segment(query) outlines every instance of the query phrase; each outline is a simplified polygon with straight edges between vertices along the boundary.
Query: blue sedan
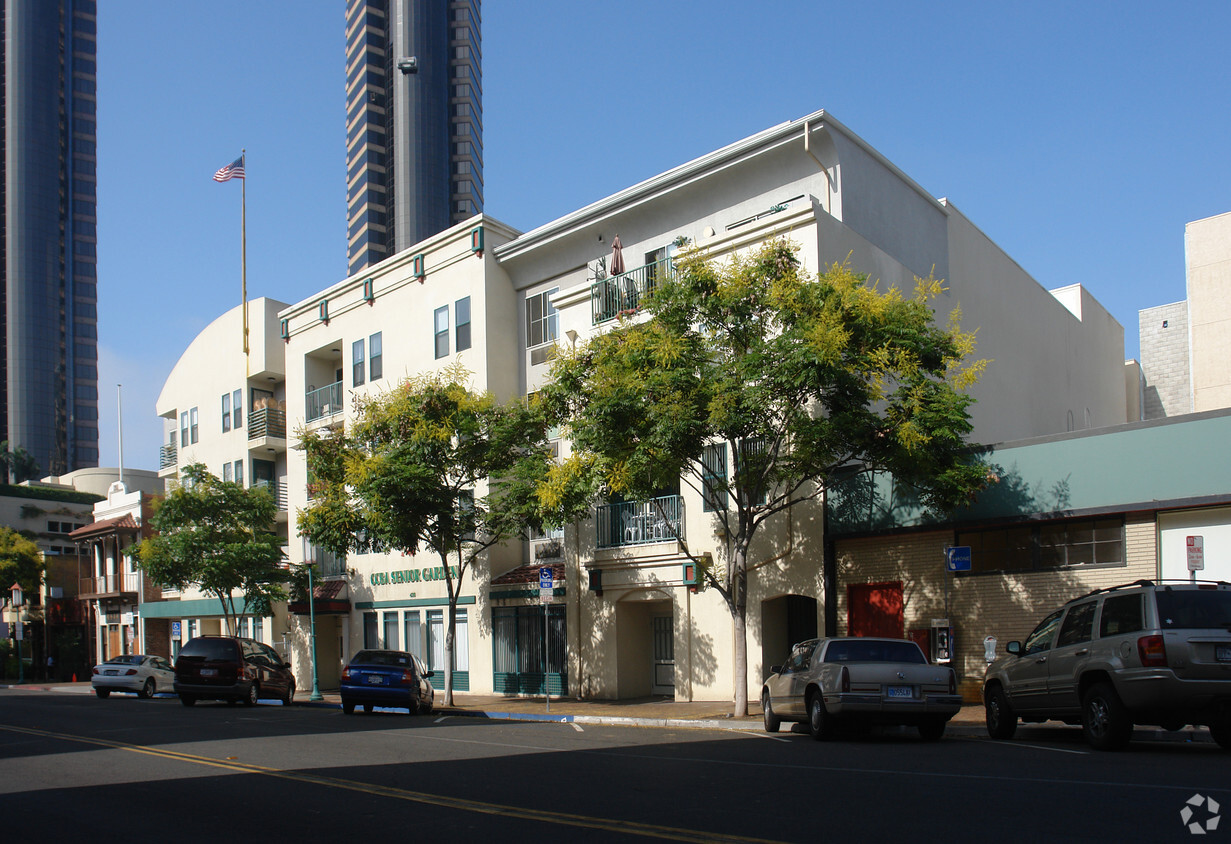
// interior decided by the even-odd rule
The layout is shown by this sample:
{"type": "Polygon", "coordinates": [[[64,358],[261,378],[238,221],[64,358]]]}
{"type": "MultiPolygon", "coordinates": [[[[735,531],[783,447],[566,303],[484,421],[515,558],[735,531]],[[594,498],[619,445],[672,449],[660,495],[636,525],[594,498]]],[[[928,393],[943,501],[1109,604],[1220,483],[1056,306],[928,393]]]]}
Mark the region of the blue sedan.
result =
{"type": "Polygon", "coordinates": [[[408,708],[410,715],[431,713],[434,703],[434,690],[429,681],[434,672],[425,668],[419,658],[409,652],[378,649],[366,649],[358,652],[342,671],[340,688],[343,712],[350,715],[359,704],[369,713],[376,707],[408,708]]]}

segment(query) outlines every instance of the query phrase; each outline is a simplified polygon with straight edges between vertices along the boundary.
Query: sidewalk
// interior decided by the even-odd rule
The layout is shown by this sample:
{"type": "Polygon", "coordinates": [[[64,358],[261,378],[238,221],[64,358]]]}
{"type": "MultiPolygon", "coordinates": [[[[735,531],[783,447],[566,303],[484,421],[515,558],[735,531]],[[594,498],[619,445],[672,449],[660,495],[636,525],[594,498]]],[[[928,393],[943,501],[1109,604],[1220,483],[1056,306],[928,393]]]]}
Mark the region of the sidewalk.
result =
{"type": "MultiPolygon", "coordinates": [[[[614,701],[604,700],[553,699],[548,706],[542,698],[509,697],[500,695],[455,692],[453,706],[441,705],[439,691],[433,717],[475,717],[497,720],[545,721],[590,725],[759,731],[763,730],[759,701],[749,701],[749,716],[736,718],[731,715],[732,703],[719,701],[687,702],[658,697],[614,701]]],[[[1020,724],[1015,740],[1055,741],[1070,736],[1080,743],[1080,727],[1051,721],[1040,724],[1020,724]]],[[[945,735],[986,738],[983,706],[966,704],[949,723],[945,735]]],[[[1174,733],[1151,727],[1139,727],[1134,732],[1134,740],[1213,743],[1207,729],[1190,727],[1174,733]]],[[[72,683],[34,683],[6,685],[0,684],[1,688],[76,694],[92,694],[90,682],[72,683]]],[[[300,689],[296,695],[296,705],[340,708],[340,696],[337,691],[323,692],[320,701],[310,701],[310,692],[300,689]]]]}

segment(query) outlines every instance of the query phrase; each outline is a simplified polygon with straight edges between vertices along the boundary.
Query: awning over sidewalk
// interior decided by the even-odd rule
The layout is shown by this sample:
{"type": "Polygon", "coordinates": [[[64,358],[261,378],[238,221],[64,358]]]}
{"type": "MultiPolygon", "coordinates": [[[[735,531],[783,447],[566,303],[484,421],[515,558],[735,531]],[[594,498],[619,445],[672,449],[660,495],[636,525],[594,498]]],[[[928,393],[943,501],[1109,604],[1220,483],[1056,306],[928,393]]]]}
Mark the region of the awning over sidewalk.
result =
{"type": "Polygon", "coordinates": [[[296,615],[309,615],[311,610],[317,615],[349,615],[351,608],[351,603],[345,593],[347,582],[340,580],[314,585],[312,607],[310,608],[307,601],[298,601],[288,604],[288,613],[296,615]]]}

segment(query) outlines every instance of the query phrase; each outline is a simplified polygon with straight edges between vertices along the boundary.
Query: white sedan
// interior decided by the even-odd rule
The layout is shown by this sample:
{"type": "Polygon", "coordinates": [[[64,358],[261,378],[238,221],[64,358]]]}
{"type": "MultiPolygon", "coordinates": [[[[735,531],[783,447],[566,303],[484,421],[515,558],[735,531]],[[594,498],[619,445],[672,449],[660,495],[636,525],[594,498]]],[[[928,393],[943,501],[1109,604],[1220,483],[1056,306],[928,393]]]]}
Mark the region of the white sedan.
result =
{"type": "Polygon", "coordinates": [[[100,698],[107,698],[112,691],[132,692],[143,698],[150,698],[159,692],[173,692],[174,669],[171,663],[163,657],[137,654],[117,656],[93,668],[91,682],[96,695],[100,698]]]}

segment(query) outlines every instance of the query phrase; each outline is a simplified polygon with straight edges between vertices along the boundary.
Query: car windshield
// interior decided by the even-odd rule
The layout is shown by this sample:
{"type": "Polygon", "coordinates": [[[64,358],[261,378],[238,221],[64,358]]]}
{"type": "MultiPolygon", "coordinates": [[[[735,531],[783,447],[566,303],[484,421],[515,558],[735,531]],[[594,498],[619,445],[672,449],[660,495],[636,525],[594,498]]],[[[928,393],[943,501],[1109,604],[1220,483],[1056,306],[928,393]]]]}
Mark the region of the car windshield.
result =
{"type": "Polygon", "coordinates": [[[196,638],[186,644],[179,654],[180,658],[193,658],[209,660],[225,660],[232,661],[237,659],[236,641],[230,639],[220,638],[216,639],[206,638],[196,638]]]}
{"type": "Polygon", "coordinates": [[[143,655],[122,655],[108,659],[106,664],[114,664],[141,665],[145,658],[143,655]]]}
{"type": "Polygon", "coordinates": [[[1156,592],[1160,626],[1164,629],[1231,629],[1231,590],[1183,589],[1170,590],[1164,589],[1156,592]]]}
{"type": "Polygon", "coordinates": [[[900,642],[871,640],[862,641],[856,640],[831,642],[826,650],[824,662],[884,662],[925,664],[926,660],[918,646],[911,642],[904,641],[900,642]]]}
{"type": "Polygon", "coordinates": [[[351,661],[352,664],[377,665],[400,667],[409,667],[413,664],[410,653],[389,651],[366,650],[358,652],[351,661]]]}

